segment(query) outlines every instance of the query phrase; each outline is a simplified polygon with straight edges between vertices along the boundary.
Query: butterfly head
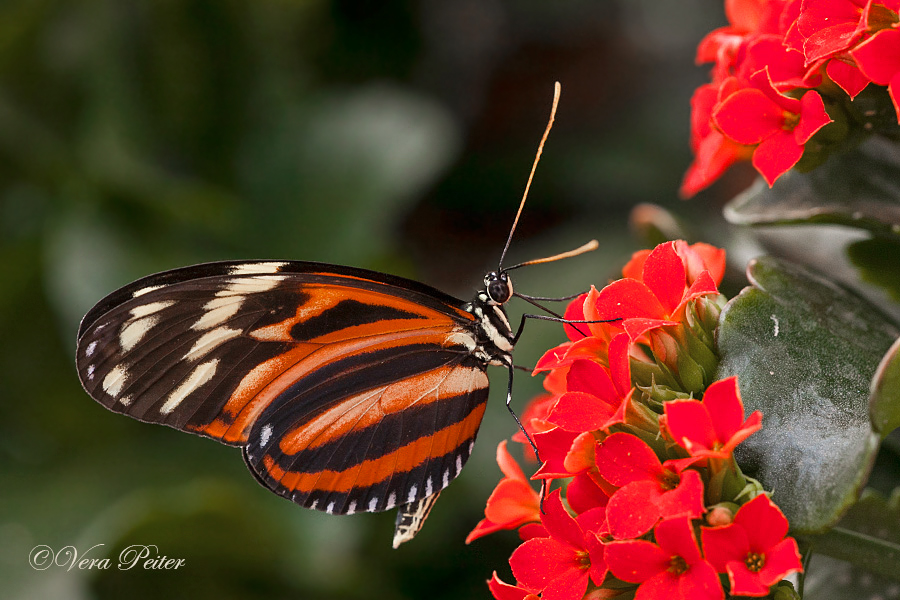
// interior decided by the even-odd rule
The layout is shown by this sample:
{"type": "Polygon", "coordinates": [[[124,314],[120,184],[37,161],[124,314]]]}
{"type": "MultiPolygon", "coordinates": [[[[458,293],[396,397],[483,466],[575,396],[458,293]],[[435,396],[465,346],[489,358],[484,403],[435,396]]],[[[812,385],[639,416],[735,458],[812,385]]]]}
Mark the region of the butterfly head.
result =
{"type": "Polygon", "coordinates": [[[487,295],[491,304],[497,305],[501,305],[507,302],[513,296],[513,289],[512,282],[505,270],[492,271],[485,275],[484,280],[487,295]]]}

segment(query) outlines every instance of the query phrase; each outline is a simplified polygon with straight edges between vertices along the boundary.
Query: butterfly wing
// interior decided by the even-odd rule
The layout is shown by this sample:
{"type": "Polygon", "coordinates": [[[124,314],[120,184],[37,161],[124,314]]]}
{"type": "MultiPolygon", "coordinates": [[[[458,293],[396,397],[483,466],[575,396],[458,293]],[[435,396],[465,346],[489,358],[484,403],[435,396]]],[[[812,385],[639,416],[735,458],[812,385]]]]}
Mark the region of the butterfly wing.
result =
{"type": "Polygon", "coordinates": [[[87,314],[78,333],[77,367],[83,385],[90,395],[110,409],[144,421],[164,424],[242,447],[247,465],[264,486],[304,506],[336,513],[385,510],[434,495],[459,473],[471,450],[487,399],[486,365],[471,353],[476,341],[474,318],[459,300],[416,282],[369,271],[307,262],[231,262],[200,265],[149,276],[109,295],[87,314]]]}

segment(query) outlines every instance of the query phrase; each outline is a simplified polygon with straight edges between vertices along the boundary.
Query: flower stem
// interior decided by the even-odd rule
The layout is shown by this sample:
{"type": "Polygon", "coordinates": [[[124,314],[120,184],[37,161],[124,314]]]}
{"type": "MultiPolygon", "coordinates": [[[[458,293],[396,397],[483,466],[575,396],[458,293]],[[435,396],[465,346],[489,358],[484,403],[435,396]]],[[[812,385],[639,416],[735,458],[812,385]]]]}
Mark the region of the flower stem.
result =
{"type": "Polygon", "coordinates": [[[798,536],[798,540],[804,545],[808,546],[814,552],[842,560],[863,568],[867,571],[895,580],[900,581],[900,545],[851,530],[836,527],[821,535],[798,536]]]}

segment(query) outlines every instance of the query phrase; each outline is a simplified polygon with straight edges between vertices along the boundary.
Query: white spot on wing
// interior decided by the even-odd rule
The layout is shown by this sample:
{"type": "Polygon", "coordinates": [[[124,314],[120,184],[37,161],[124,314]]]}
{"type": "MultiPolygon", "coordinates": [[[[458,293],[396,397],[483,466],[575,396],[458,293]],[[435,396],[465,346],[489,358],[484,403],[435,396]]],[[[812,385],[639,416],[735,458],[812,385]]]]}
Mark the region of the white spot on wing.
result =
{"type": "Polygon", "coordinates": [[[273,430],[271,424],[267,424],[262,427],[260,438],[260,445],[263,449],[268,443],[271,437],[273,430]]]}
{"type": "Polygon", "coordinates": [[[426,481],[425,496],[428,497],[432,495],[433,493],[433,485],[432,478],[429,476],[426,481]]]}
{"type": "Polygon", "coordinates": [[[133,318],[138,318],[143,317],[160,311],[175,304],[175,300],[170,300],[168,301],[159,301],[137,306],[130,311],[133,318]]]}
{"type": "Polygon", "coordinates": [[[350,514],[354,514],[356,510],[357,502],[356,500],[353,500],[349,505],[347,510],[345,514],[350,515],[350,514]]]}
{"type": "Polygon", "coordinates": [[[127,406],[130,405],[133,400],[133,398],[129,395],[127,395],[120,398],[119,401],[123,406],[127,406]]]}
{"type": "Polygon", "coordinates": [[[388,498],[387,503],[385,507],[385,510],[389,510],[395,506],[396,504],[396,493],[392,491],[388,498]]]}
{"type": "Polygon", "coordinates": [[[104,378],[102,385],[103,390],[112,397],[115,397],[119,395],[124,387],[127,379],[127,374],[123,365],[120,364],[115,366],[104,378]]]}
{"type": "Polygon", "coordinates": [[[314,510],[316,507],[318,503],[318,499],[314,499],[312,503],[310,504],[309,508],[314,510]]]}
{"type": "Polygon", "coordinates": [[[155,286],[149,286],[136,291],[133,293],[132,297],[138,297],[147,293],[160,289],[164,287],[163,285],[159,285],[155,286]]]}
{"type": "Polygon", "coordinates": [[[450,478],[450,474],[449,469],[445,469],[442,481],[443,487],[447,487],[449,484],[450,478]]]}
{"type": "Polygon", "coordinates": [[[119,335],[119,341],[123,351],[128,352],[132,350],[142,338],[146,335],[149,330],[157,324],[159,320],[159,316],[152,315],[124,324],[119,335]]]}
{"type": "Polygon", "coordinates": [[[473,452],[475,443],[473,439],[472,441],[470,441],[468,448],[468,453],[470,457],[472,453],[473,452]]]}
{"type": "Polygon", "coordinates": [[[370,499],[368,506],[368,512],[375,512],[379,501],[378,497],[374,497],[370,499]]]}
{"type": "Polygon", "coordinates": [[[456,474],[458,475],[461,471],[463,467],[462,457],[461,455],[457,455],[456,460],[456,474]]]}
{"type": "Polygon", "coordinates": [[[276,287],[286,277],[282,275],[256,275],[258,276],[244,277],[239,279],[229,280],[228,285],[224,288],[216,293],[216,297],[224,297],[238,295],[243,295],[268,291],[276,287]]]}
{"type": "Polygon", "coordinates": [[[95,366],[92,364],[86,368],[86,373],[87,379],[92,380],[94,375],[95,370],[95,366]]]}
{"type": "Polygon", "coordinates": [[[407,503],[411,503],[415,501],[418,489],[417,490],[417,485],[413,484],[410,489],[408,495],[407,503]]]}
{"type": "Polygon", "coordinates": [[[258,263],[250,263],[236,266],[231,268],[230,274],[235,275],[262,274],[270,274],[277,273],[280,268],[287,263],[282,262],[262,262],[258,263]]]}
{"type": "Polygon", "coordinates": [[[333,514],[335,503],[336,502],[332,501],[327,505],[326,509],[326,513],[329,514],[333,514]]]}
{"type": "Polygon", "coordinates": [[[231,296],[225,297],[218,297],[206,303],[203,308],[207,311],[191,326],[191,329],[198,330],[209,329],[226,321],[237,313],[244,299],[242,296],[237,297],[231,296]]]}
{"type": "Polygon", "coordinates": [[[160,409],[160,413],[165,414],[170,414],[188,396],[210,380],[214,375],[220,359],[215,359],[198,365],[182,383],[179,387],[172,391],[160,409]]]}
{"type": "Polygon", "coordinates": [[[90,343],[85,349],[85,356],[90,357],[95,351],[98,344],[98,341],[95,340],[90,343]]]}
{"type": "Polygon", "coordinates": [[[184,355],[183,359],[192,361],[201,358],[223,343],[240,335],[241,330],[222,327],[210,331],[199,337],[190,350],[184,355]]]}

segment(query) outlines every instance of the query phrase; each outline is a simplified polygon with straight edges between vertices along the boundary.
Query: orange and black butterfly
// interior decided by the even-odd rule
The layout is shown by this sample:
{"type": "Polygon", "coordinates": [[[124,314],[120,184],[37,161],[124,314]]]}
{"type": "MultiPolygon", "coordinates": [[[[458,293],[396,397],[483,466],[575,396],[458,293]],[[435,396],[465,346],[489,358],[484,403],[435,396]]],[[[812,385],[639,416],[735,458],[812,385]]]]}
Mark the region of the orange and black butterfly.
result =
{"type": "Polygon", "coordinates": [[[298,261],[251,261],[201,264],[148,276],[108,295],[86,314],[78,331],[77,368],[84,390],[107,408],[142,421],[163,424],[241,448],[246,465],[262,485],[301,506],[336,514],[383,511],[399,507],[395,545],[414,536],[439,492],[459,474],[471,453],[488,397],[487,366],[498,365],[513,371],[512,351],[522,327],[513,332],[502,305],[514,295],[506,268],[488,274],[473,301],[465,302],[415,281],[357,268],[298,261]]]}

